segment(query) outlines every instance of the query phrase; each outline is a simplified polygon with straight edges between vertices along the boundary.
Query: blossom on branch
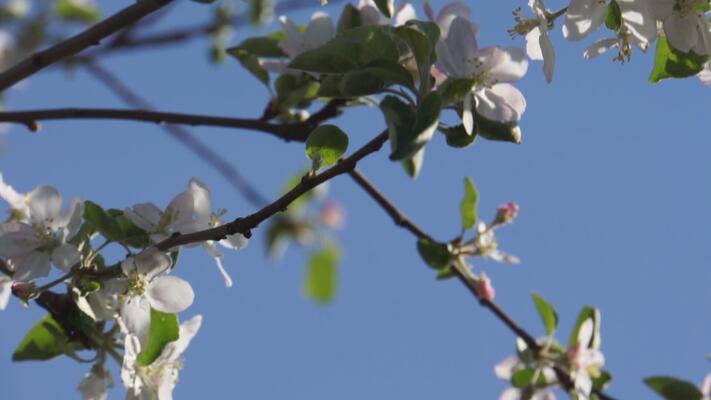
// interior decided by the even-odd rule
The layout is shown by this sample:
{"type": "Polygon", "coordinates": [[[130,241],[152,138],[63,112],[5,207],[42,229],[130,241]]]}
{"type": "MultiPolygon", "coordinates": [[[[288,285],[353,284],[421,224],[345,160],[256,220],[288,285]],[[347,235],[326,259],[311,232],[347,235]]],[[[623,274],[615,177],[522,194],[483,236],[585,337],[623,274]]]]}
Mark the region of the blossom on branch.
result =
{"type": "Polygon", "coordinates": [[[514,17],[517,25],[509,31],[512,36],[517,35],[525,36],[526,42],[526,49],[528,57],[533,60],[542,60],[544,63],[543,67],[545,78],[548,83],[552,82],[555,60],[555,52],[547,32],[552,28],[552,22],[549,22],[550,11],[546,9],[542,0],[529,0],[529,6],[534,14],[534,18],[526,18],[519,8],[514,13],[514,17]]]}
{"type": "Polygon", "coordinates": [[[356,8],[357,8],[360,14],[362,25],[388,25],[391,23],[395,26],[399,26],[403,25],[408,21],[416,19],[417,17],[415,9],[408,1],[402,1],[392,14],[392,18],[389,19],[380,12],[373,0],[360,0],[356,8]]]}
{"type": "Polygon", "coordinates": [[[693,50],[696,54],[705,55],[711,54],[711,25],[705,15],[708,5],[708,0],[655,0],[650,2],[653,11],[657,19],[662,21],[664,32],[669,43],[674,48],[685,53],[693,50]]]}

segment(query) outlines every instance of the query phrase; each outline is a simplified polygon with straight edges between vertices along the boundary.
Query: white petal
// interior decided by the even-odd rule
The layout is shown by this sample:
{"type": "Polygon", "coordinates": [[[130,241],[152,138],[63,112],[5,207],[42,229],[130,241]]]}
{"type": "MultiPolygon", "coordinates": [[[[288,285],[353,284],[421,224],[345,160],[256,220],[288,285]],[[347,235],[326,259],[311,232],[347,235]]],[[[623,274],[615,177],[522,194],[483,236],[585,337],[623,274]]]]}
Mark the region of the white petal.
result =
{"type": "Polygon", "coordinates": [[[476,27],[467,19],[459,17],[455,17],[451,25],[448,35],[444,41],[452,53],[457,55],[453,59],[459,71],[464,71],[468,68],[471,68],[469,60],[476,59],[478,46],[476,38],[476,27]]]}
{"type": "Polygon", "coordinates": [[[592,32],[600,26],[604,20],[607,13],[607,2],[603,0],[572,0],[565,15],[565,19],[563,27],[563,34],[566,39],[573,41],[580,40],[592,32]]]}
{"type": "Polygon", "coordinates": [[[303,35],[307,48],[312,49],[320,46],[335,36],[335,29],[333,23],[329,14],[320,11],[314,13],[303,35]]]}
{"type": "Polygon", "coordinates": [[[219,241],[219,244],[226,248],[233,249],[242,249],[248,245],[249,241],[244,235],[237,233],[239,234],[229,235],[226,238],[219,241]]]}
{"type": "Polygon", "coordinates": [[[647,48],[657,37],[657,27],[656,20],[653,16],[649,2],[636,0],[617,0],[620,10],[623,23],[637,41],[641,47],[647,48]]]}
{"type": "Polygon", "coordinates": [[[436,22],[439,24],[441,21],[450,16],[458,16],[469,20],[471,13],[471,9],[467,4],[460,2],[452,2],[444,6],[438,14],[436,22]]]}
{"type": "Polygon", "coordinates": [[[32,251],[39,246],[39,242],[30,226],[22,223],[14,222],[10,222],[0,225],[0,256],[5,257],[16,257],[25,255],[32,251]]]}
{"type": "Polygon", "coordinates": [[[74,265],[79,263],[81,255],[77,248],[73,245],[68,243],[64,243],[58,247],[53,250],[51,256],[52,262],[58,267],[67,273],[74,265]]]}
{"type": "Polygon", "coordinates": [[[18,281],[27,281],[42,277],[48,276],[51,268],[50,259],[48,254],[44,252],[33,251],[25,255],[16,257],[6,260],[15,271],[13,278],[18,281]]]}
{"type": "Polygon", "coordinates": [[[509,380],[512,376],[515,369],[519,364],[519,359],[515,356],[511,356],[506,358],[497,364],[496,364],[494,368],[496,377],[500,379],[509,380]]]}
{"type": "Polygon", "coordinates": [[[552,81],[553,77],[553,73],[555,64],[555,55],[553,47],[549,37],[545,31],[539,39],[540,46],[543,54],[544,66],[544,74],[548,83],[552,81]]]}
{"type": "Polygon", "coordinates": [[[394,26],[399,26],[403,25],[408,21],[417,19],[416,9],[408,2],[402,2],[399,7],[395,11],[393,17],[393,22],[394,26]]]}
{"type": "Polygon", "coordinates": [[[150,311],[151,305],[146,296],[130,296],[121,305],[119,311],[123,329],[128,333],[135,335],[143,342],[146,338],[148,330],[150,326],[150,311]]]}
{"type": "Polygon", "coordinates": [[[155,278],[151,282],[146,293],[152,307],[159,311],[169,313],[175,313],[183,311],[189,307],[193,303],[194,297],[194,293],[192,288],[188,282],[180,278],[173,276],[167,276],[163,275],[155,278]]]}
{"type": "Polygon", "coordinates": [[[284,33],[285,33],[285,39],[279,44],[283,51],[291,58],[295,57],[303,51],[304,44],[301,33],[298,26],[295,24],[285,16],[281,16],[279,19],[284,33]]]}
{"type": "Polygon", "coordinates": [[[532,60],[543,60],[543,55],[541,50],[541,46],[540,42],[541,32],[540,28],[535,28],[528,33],[525,37],[526,41],[526,50],[528,57],[532,60]]]}
{"type": "Polygon", "coordinates": [[[192,178],[189,183],[189,190],[193,198],[193,206],[194,212],[198,219],[199,220],[209,220],[212,213],[211,194],[209,188],[203,183],[196,178],[192,178]]]}
{"type": "Polygon", "coordinates": [[[476,107],[477,112],[487,119],[505,123],[514,122],[518,122],[526,106],[525,99],[518,89],[507,83],[493,85],[491,89],[486,89],[476,92],[476,98],[477,102],[476,107]]]}
{"type": "Polygon", "coordinates": [[[121,373],[121,377],[125,387],[131,392],[130,388],[134,388],[136,382],[135,369],[136,357],[141,351],[141,344],[139,339],[136,335],[128,334],[125,338],[123,363],[121,373]]]}
{"type": "Polygon", "coordinates": [[[507,388],[501,394],[499,398],[499,400],[520,400],[521,398],[521,393],[520,389],[514,388],[507,388]]]}
{"type": "Polygon", "coordinates": [[[462,114],[462,123],[466,133],[471,136],[474,130],[474,121],[472,109],[472,93],[467,93],[464,97],[463,103],[462,114]]]}
{"type": "Polygon", "coordinates": [[[184,233],[183,228],[189,226],[193,226],[194,206],[194,201],[192,193],[188,191],[179,194],[172,200],[166,209],[165,213],[170,213],[171,219],[168,226],[174,231],[184,233]]]}
{"type": "Polygon", "coordinates": [[[67,241],[72,239],[80,229],[81,224],[84,211],[84,203],[78,198],[74,198],[67,213],[62,218],[60,224],[56,228],[64,228],[63,240],[67,241]]]}
{"type": "Polygon", "coordinates": [[[683,52],[688,52],[695,46],[698,39],[698,34],[695,26],[692,22],[691,18],[683,18],[676,13],[674,13],[664,21],[664,30],[668,41],[671,46],[676,49],[683,52]]]}
{"type": "Polygon", "coordinates": [[[615,48],[619,46],[619,39],[615,38],[609,38],[600,40],[594,43],[590,46],[584,51],[584,59],[591,59],[596,57],[604,53],[610,49],[615,48]]]}
{"type": "Polygon", "coordinates": [[[178,360],[185,351],[191,341],[201,327],[202,319],[202,315],[197,315],[180,325],[179,337],[176,341],[168,343],[163,350],[157,361],[164,361],[168,362],[178,360]]]}
{"type": "Polygon", "coordinates": [[[29,204],[31,219],[34,222],[46,226],[60,215],[62,200],[61,196],[55,188],[43,185],[38,187],[29,194],[29,204]]]}
{"type": "MultiPolygon", "coordinates": [[[[150,247],[140,253],[132,258],[132,265],[129,271],[134,270],[141,275],[145,276],[149,280],[158,275],[165,272],[170,268],[172,261],[168,255],[158,250],[154,247],[150,247]]],[[[126,272],[125,267],[123,272],[126,272]]],[[[125,262],[129,260],[128,258],[125,262]]]]}
{"type": "Polygon", "coordinates": [[[0,310],[4,310],[8,304],[11,293],[11,289],[13,281],[10,277],[1,274],[0,279],[0,310]]]}
{"type": "Polygon", "coordinates": [[[492,48],[483,49],[482,53],[485,54],[483,61],[485,70],[488,70],[491,78],[495,78],[499,82],[513,82],[519,80],[526,74],[528,66],[528,61],[524,53],[521,49],[513,47],[503,48],[494,47],[492,48]]]}
{"type": "Polygon", "coordinates": [[[707,62],[697,76],[701,81],[704,85],[711,85],[711,63],[707,62]]]}
{"type": "Polygon", "coordinates": [[[582,344],[586,348],[588,347],[591,341],[593,334],[594,323],[592,318],[587,318],[581,325],[578,332],[577,339],[578,343],[582,344]]]}
{"type": "Polygon", "coordinates": [[[158,226],[160,222],[162,212],[154,203],[140,203],[124,210],[124,215],[136,225],[147,232],[154,232],[158,230],[158,226]]]}
{"type": "Polygon", "coordinates": [[[28,204],[28,200],[27,195],[16,192],[14,188],[4,182],[3,177],[1,172],[0,175],[0,198],[4,199],[10,206],[10,208],[15,209],[19,211],[25,215],[25,217],[29,217],[30,212],[28,204]]]}

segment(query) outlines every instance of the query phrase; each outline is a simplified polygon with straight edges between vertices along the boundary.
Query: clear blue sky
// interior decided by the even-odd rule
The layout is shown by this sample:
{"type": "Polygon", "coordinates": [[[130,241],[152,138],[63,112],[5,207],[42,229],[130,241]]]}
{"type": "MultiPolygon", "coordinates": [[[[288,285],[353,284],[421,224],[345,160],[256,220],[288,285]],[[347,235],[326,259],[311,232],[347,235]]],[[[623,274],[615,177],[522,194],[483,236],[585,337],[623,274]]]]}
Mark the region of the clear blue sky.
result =
{"type": "MultiPolygon", "coordinates": [[[[423,174],[414,182],[383,151],[365,160],[360,167],[403,210],[437,238],[449,239],[459,230],[458,208],[464,175],[475,179],[480,193],[479,215],[489,220],[498,204],[512,200],[522,206],[519,220],[499,233],[500,246],[523,259],[519,266],[477,263],[494,280],[498,302],[533,334],[544,334],[529,295],[538,292],[555,304],[561,317],[559,340],[565,340],[581,306],[594,305],[602,310],[602,349],[615,379],[608,393],[625,400],[653,397],[640,380],[650,374],[673,374],[699,383],[711,367],[705,356],[711,351],[709,222],[711,200],[708,115],[711,91],[694,79],[648,84],[652,55],[636,54],[631,64],[621,66],[610,61],[612,54],[587,63],[581,56],[586,44],[564,42],[557,27],[552,34],[558,57],[553,84],[545,84],[540,63],[531,63],[528,75],[518,84],[529,104],[522,121],[523,144],[515,145],[480,141],[464,150],[450,149],[439,134],[428,147],[423,174]]],[[[340,290],[334,303],[325,307],[313,303],[301,293],[306,253],[292,247],[281,262],[271,263],[264,257],[264,230],[257,229],[247,250],[227,253],[226,264],[237,284],[226,290],[210,259],[200,250],[184,251],[177,273],[193,282],[197,302],[181,318],[204,314],[203,327],[191,346],[175,394],[179,400],[207,395],[251,399],[332,399],[393,398],[494,399],[507,384],[494,378],[493,365],[514,352],[514,337],[456,281],[438,282],[417,255],[413,236],[394,226],[348,177],[333,180],[329,194],[346,205],[347,227],[337,235],[345,247],[340,290]]],[[[164,205],[195,175],[212,187],[214,207],[227,207],[232,218],[255,210],[214,171],[153,125],[127,122],[65,121],[44,123],[42,132],[33,135],[17,125],[3,139],[5,150],[0,157],[0,171],[18,190],[27,191],[40,184],[54,184],[67,199],[77,195],[117,209],[148,200],[164,205]]],[[[205,41],[152,52],[141,52],[108,58],[102,63],[164,110],[237,116],[257,116],[268,99],[265,91],[234,62],[215,68],[207,62],[205,41]]],[[[79,396],[75,388],[88,367],[64,357],[44,363],[10,363],[10,355],[26,331],[44,313],[38,307],[24,308],[15,300],[0,316],[0,397],[17,400],[79,396]]],[[[243,172],[264,193],[273,198],[293,172],[308,165],[302,147],[255,132],[200,127],[190,129],[243,172]]],[[[121,102],[81,70],[69,75],[55,68],[35,75],[24,88],[8,95],[10,109],[78,106],[122,107],[121,102]]],[[[512,24],[511,11],[524,1],[472,2],[481,45],[512,45],[506,31],[512,24]]],[[[337,122],[350,136],[352,149],[372,138],[384,125],[376,107],[352,110],[337,122]]],[[[182,1],[155,30],[207,20],[211,7],[182,1]]],[[[124,397],[118,374],[111,398],[124,397]]],[[[234,42],[255,31],[242,28],[234,42]]],[[[293,15],[304,22],[310,11],[293,15]]],[[[565,5],[559,1],[547,5],[555,10],[565,5]]]]}

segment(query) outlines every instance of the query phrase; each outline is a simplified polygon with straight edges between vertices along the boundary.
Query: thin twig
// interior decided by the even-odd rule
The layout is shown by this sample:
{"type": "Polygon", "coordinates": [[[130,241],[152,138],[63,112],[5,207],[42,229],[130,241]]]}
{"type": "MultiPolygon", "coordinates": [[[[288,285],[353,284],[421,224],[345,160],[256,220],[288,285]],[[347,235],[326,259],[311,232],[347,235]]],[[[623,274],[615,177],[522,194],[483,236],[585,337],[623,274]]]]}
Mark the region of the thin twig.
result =
{"type": "Polygon", "coordinates": [[[70,38],[29,56],[12,67],[0,74],[0,93],[8,88],[48,66],[67,57],[72,56],[91,46],[99,44],[101,40],[135,22],[147,15],[170,3],[173,0],[140,0],[115,14],[70,38]]]}
{"type": "Polygon", "coordinates": [[[234,234],[239,233],[251,238],[251,230],[255,228],[263,221],[280,212],[286,211],[291,203],[305,193],[319,185],[337,176],[348,172],[354,169],[359,161],[370,154],[379,150],[388,138],[388,132],[384,131],[348,157],[339,161],[336,165],[314,176],[307,176],[302,178],[301,182],[278,199],[254,213],[243,218],[238,218],[231,222],[211,229],[187,234],[176,234],[155,245],[158,249],[165,251],[178,246],[210,240],[219,240],[234,234]]]}
{"type": "MultiPolygon", "coordinates": [[[[188,131],[178,126],[170,125],[161,126],[171,137],[187,147],[191,151],[204,161],[215,168],[224,177],[251,203],[256,207],[260,207],[268,202],[239,172],[231,163],[215,152],[188,131]]],[[[128,87],[120,80],[107,70],[95,63],[85,64],[86,69],[113,91],[126,103],[132,106],[151,110],[151,105],[128,87]]]]}

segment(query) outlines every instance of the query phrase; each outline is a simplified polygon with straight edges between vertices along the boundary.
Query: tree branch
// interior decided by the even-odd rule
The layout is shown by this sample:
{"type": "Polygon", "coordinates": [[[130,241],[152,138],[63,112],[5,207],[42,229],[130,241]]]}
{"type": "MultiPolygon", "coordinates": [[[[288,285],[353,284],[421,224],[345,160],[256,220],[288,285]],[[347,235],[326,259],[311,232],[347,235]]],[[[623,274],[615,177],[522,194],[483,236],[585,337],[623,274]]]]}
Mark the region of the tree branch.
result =
{"type": "MultiPolygon", "coordinates": [[[[162,127],[169,136],[182,144],[204,161],[213,167],[255,207],[260,207],[268,202],[239,172],[230,162],[222,157],[188,131],[178,126],[164,125],[162,127]]],[[[94,63],[85,64],[86,69],[95,77],[112,90],[124,102],[133,106],[148,109],[153,107],[107,70],[94,63]]]]}
{"type": "MultiPolygon", "coordinates": [[[[467,271],[462,271],[455,264],[451,270],[483,307],[487,308],[517,336],[526,342],[527,346],[537,354],[544,348],[536,342],[535,338],[524,329],[498,305],[489,299],[479,296],[476,282],[467,271]]],[[[420,239],[434,240],[413,222],[388,199],[361,173],[355,169],[348,173],[354,180],[392,219],[395,224],[407,230],[420,239]]],[[[569,391],[574,389],[574,383],[568,372],[557,366],[555,372],[563,388],[569,391]]],[[[614,400],[613,398],[598,390],[593,390],[600,400],[614,400]]]]}
{"type": "Polygon", "coordinates": [[[62,59],[76,54],[90,46],[99,44],[102,39],[139,20],[143,17],[170,3],[173,0],[138,0],[137,2],[82,32],[47,49],[34,53],[7,70],[0,75],[0,92],[46,67],[62,59]]]}
{"type": "Polygon", "coordinates": [[[243,218],[238,218],[229,223],[211,229],[185,234],[176,234],[155,245],[160,250],[165,251],[178,246],[210,240],[216,241],[237,233],[241,233],[247,237],[251,237],[251,230],[257,227],[261,222],[278,213],[286,210],[291,203],[305,193],[319,185],[337,176],[353,170],[359,161],[370,154],[379,150],[388,139],[388,132],[384,131],[348,157],[339,161],[336,165],[315,176],[305,176],[300,183],[278,199],[256,212],[243,218]]]}

